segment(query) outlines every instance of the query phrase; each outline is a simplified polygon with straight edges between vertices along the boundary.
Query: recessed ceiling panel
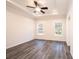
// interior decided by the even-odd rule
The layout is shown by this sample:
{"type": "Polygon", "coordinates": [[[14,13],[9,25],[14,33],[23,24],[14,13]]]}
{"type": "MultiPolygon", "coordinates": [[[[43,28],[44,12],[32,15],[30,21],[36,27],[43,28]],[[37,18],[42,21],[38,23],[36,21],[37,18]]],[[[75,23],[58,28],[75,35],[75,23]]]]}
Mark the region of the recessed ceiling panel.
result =
{"type": "MultiPolygon", "coordinates": [[[[48,10],[45,10],[45,14],[51,14],[52,16],[52,10],[57,9],[57,10],[59,13],[59,15],[66,15],[69,8],[70,2],[73,0],[10,0],[20,5],[25,8],[30,12],[31,12],[32,15],[34,10],[35,9],[31,9],[26,7],[27,5],[31,6],[35,6],[34,1],[36,1],[43,6],[47,6],[48,8],[48,10]]],[[[38,13],[39,15],[43,15],[44,14],[38,13]]]]}

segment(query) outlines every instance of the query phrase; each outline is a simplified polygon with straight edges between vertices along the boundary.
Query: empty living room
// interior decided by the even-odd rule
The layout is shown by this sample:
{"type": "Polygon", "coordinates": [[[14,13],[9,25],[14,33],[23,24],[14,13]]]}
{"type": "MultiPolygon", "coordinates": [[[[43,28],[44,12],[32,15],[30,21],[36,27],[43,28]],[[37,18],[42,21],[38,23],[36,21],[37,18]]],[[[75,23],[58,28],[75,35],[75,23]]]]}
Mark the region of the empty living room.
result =
{"type": "Polygon", "coordinates": [[[73,27],[73,18],[72,14],[73,14],[72,10],[73,6],[73,1],[71,0],[6,0],[6,59],[73,59],[73,29],[72,31],[73,27]]]}

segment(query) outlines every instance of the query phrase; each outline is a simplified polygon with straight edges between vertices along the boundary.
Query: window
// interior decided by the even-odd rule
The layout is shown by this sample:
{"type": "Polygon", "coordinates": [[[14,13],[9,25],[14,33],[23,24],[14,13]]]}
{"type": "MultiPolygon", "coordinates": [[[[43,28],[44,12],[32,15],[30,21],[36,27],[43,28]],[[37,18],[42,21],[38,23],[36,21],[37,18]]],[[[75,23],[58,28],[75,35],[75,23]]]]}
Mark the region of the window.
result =
{"type": "Polygon", "coordinates": [[[44,31],[43,24],[37,24],[37,35],[43,35],[44,33],[44,31]]]}
{"type": "Polygon", "coordinates": [[[64,35],[63,34],[63,26],[61,22],[59,22],[55,23],[55,27],[54,25],[55,31],[55,35],[58,36],[64,35]]]}

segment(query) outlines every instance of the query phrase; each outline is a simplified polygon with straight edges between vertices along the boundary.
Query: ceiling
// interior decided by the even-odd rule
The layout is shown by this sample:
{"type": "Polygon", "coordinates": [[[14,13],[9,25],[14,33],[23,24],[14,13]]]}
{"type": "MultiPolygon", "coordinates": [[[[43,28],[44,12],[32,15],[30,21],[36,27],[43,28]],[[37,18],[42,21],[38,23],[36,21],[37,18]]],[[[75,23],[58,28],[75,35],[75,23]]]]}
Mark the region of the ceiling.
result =
{"type": "Polygon", "coordinates": [[[52,15],[52,9],[53,11],[56,7],[57,12],[58,10],[58,15],[61,16],[66,16],[66,15],[68,11],[71,0],[36,0],[39,2],[40,1],[43,3],[40,3],[44,6],[47,6],[48,8],[49,9],[44,11],[47,13],[43,14],[41,13],[35,14],[33,13],[34,9],[25,7],[28,5],[33,6],[35,6],[33,2],[35,0],[11,0],[14,2],[20,5],[26,9],[27,11],[28,9],[28,12],[36,16],[41,16],[48,15],[52,15]],[[56,1],[56,5],[55,6],[55,1],[56,1]]]}

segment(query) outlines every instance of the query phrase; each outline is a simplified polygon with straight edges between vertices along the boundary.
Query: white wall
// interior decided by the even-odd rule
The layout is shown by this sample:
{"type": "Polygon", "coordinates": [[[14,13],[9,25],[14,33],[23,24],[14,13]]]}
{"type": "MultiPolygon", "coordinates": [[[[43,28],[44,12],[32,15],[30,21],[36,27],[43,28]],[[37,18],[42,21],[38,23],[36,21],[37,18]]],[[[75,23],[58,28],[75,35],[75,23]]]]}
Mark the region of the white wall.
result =
{"type": "Polygon", "coordinates": [[[36,24],[43,24],[44,28],[44,35],[37,35],[37,33],[35,34],[35,38],[40,39],[52,40],[61,41],[65,41],[65,18],[63,17],[48,17],[50,16],[46,17],[39,18],[36,20],[36,24]],[[63,26],[63,36],[55,36],[54,31],[54,22],[57,21],[62,22],[63,26]]]}
{"type": "MultiPolygon", "coordinates": [[[[14,12],[11,10],[7,9],[6,13],[7,12],[6,18],[7,16],[7,19],[6,22],[7,20],[6,25],[6,32],[7,32],[6,36],[7,34],[6,39],[6,44],[7,42],[6,47],[8,48],[12,47],[25,42],[32,40],[34,37],[34,20],[30,18],[27,16],[21,15],[17,13],[18,11],[14,12]]],[[[12,8],[11,7],[11,9],[12,9],[12,8]]],[[[15,10],[16,10],[16,9],[15,8],[15,10]]],[[[21,12],[19,12],[19,13],[20,13],[21,12]]]]}
{"type": "Polygon", "coordinates": [[[71,6],[67,15],[66,24],[66,39],[67,43],[70,47],[71,54],[73,55],[73,15],[72,11],[73,13],[72,8],[71,6]]]}

